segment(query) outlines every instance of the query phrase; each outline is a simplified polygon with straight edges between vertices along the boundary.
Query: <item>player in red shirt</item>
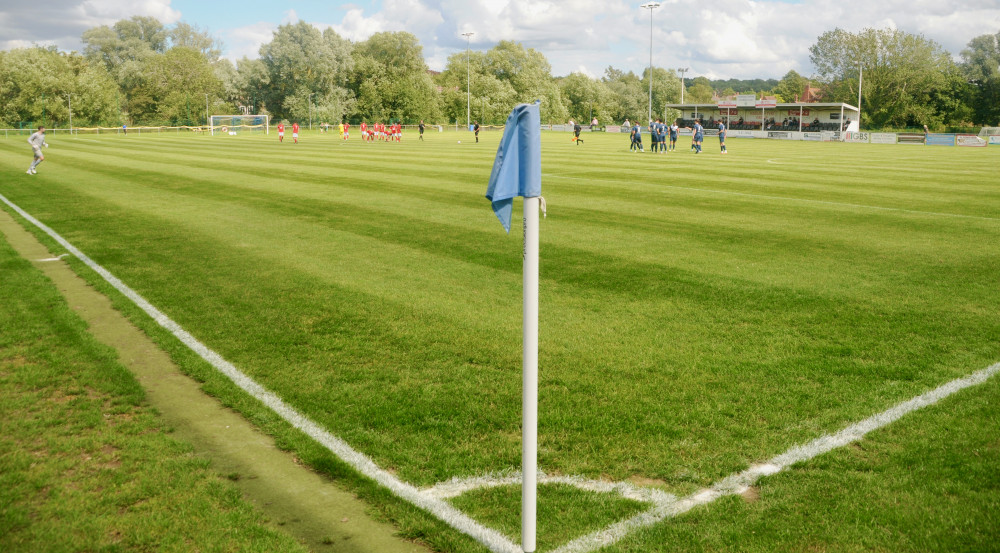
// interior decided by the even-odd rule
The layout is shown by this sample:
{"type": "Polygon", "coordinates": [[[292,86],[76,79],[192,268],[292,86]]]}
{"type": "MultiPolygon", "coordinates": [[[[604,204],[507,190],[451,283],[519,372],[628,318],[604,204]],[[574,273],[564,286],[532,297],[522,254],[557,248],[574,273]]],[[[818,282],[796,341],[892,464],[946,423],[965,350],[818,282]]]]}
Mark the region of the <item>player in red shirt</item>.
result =
{"type": "Polygon", "coordinates": [[[344,124],[344,128],[343,141],[347,141],[349,137],[349,130],[350,126],[349,123],[345,122],[344,124]]]}
{"type": "Polygon", "coordinates": [[[284,132],[285,128],[283,123],[279,122],[277,129],[279,138],[279,142],[282,142],[284,137],[284,132]]]}
{"type": "Polygon", "coordinates": [[[298,143],[298,138],[299,126],[297,122],[294,122],[292,126],[292,130],[294,143],[298,143]]]}
{"type": "Polygon", "coordinates": [[[367,124],[364,120],[360,126],[360,131],[363,141],[367,141],[367,124]]]}

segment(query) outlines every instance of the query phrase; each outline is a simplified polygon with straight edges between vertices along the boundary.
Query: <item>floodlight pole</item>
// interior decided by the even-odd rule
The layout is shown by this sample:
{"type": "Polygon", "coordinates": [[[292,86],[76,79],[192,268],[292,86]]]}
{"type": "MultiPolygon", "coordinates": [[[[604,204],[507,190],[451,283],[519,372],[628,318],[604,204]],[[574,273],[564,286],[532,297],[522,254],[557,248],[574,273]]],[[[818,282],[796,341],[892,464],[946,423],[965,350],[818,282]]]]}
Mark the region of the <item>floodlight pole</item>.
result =
{"type": "Polygon", "coordinates": [[[311,93],[308,95],[309,113],[309,129],[312,130],[312,106],[311,97],[316,93],[311,93]]]}
{"type": "Polygon", "coordinates": [[[205,93],[206,107],[206,124],[210,123],[209,122],[209,104],[208,93],[205,93]]]}
{"type": "Polygon", "coordinates": [[[660,2],[653,1],[640,5],[644,9],[649,9],[650,13],[650,35],[649,74],[649,104],[648,121],[652,121],[652,89],[653,75],[652,56],[653,24],[653,10],[660,6],[660,2]]]}
{"type": "Polygon", "coordinates": [[[682,105],[684,102],[684,93],[685,89],[684,78],[684,74],[689,71],[689,68],[678,68],[678,72],[680,76],[681,91],[680,102],[682,105]]]}
{"type": "Polygon", "coordinates": [[[474,34],[474,31],[461,34],[467,38],[467,119],[466,130],[470,129],[471,119],[471,69],[470,52],[471,38],[474,34]]]}
{"type": "Polygon", "coordinates": [[[72,112],[71,99],[72,93],[67,93],[66,95],[68,100],[69,122],[70,132],[71,136],[73,135],[72,112]]]}
{"type": "Polygon", "coordinates": [[[863,67],[861,61],[859,61],[859,78],[858,101],[857,105],[858,111],[858,130],[860,133],[861,127],[861,92],[863,73],[863,67]]]}

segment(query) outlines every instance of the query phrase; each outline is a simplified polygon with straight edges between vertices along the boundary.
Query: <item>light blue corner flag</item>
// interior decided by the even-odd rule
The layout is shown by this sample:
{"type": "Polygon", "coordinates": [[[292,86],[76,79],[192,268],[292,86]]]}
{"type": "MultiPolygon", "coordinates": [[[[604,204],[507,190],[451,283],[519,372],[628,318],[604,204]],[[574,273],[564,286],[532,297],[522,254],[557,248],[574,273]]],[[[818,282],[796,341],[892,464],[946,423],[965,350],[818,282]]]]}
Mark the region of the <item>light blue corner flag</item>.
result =
{"type": "Polygon", "coordinates": [[[492,203],[492,208],[505,229],[509,234],[511,221],[513,198],[518,196],[525,197],[537,197],[541,195],[540,117],[539,100],[531,104],[521,104],[515,107],[508,118],[491,173],[486,196],[492,203]]]}

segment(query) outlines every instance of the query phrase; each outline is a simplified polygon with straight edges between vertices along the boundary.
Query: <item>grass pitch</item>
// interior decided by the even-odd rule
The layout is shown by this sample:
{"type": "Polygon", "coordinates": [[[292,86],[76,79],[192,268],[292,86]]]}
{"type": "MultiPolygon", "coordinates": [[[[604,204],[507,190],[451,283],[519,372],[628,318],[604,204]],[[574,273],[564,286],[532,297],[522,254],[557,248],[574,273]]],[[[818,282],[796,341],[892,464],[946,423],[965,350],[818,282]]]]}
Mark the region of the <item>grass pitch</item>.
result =
{"type": "MultiPolygon", "coordinates": [[[[671,154],[630,153],[624,136],[593,135],[578,147],[564,134],[543,134],[543,189],[550,211],[541,228],[540,392],[539,464],[544,472],[650,485],[680,495],[1000,359],[1000,293],[996,284],[1000,260],[1000,187],[995,176],[1000,150],[729,140],[729,155],[720,155],[713,139],[699,156],[687,151],[687,138],[671,154]]],[[[484,134],[477,145],[464,133],[429,133],[425,142],[366,144],[307,134],[298,145],[263,137],[154,136],[54,138],[37,176],[24,175],[31,153],[21,140],[0,142],[0,192],[60,233],[245,372],[405,481],[425,486],[450,478],[517,469],[520,455],[520,237],[517,228],[507,237],[483,197],[499,134],[484,134]]],[[[812,509],[828,513],[837,498],[805,496],[802,508],[777,502],[767,518],[777,529],[759,543],[760,550],[865,544],[862,548],[903,548],[919,517],[899,515],[856,536],[849,519],[824,535],[783,531],[782,514],[812,509]]],[[[957,507],[923,504],[940,486],[968,494],[998,481],[949,472],[930,462],[926,490],[903,507],[892,502],[898,491],[876,480],[871,494],[909,513],[947,510],[939,524],[966,527],[968,543],[992,548],[998,497],[957,507]]],[[[341,476],[345,469],[239,394],[123,301],[119,304],[213,392],[277,434],[319,468],[341,476]]],[[[919,441],[934,445],[997,426],[997,386],[990,384],[969,393],[991,397],[956,433],[933,415],[923,415],[919,441]]],[[[448,550],[477,547],[359,483],[412,536],[448,550]]],[[[711,540],[669,521],[618,546],[638,550],[671,550],[674,539],[739,550],[741,543],[711,540]]],[[[510,529],[511,494],[495,493],[464,509],[510,529]]],[[[949,452],[942,462],[1000,468],[996,438],[977,457],[964,447],[949,452]]],[[[553,521],[561,529],[548,547],[593,527],[553,521]]],[[[740,524],[717,520],[704,526],[727,536],[741,536],[740,524]]],[[[919,458],[882,457],[888,474],[919,458]]],[[[551,493],[553,504],[572,509],[574,494],[551,493]]],[[[836,468],[814,473],[825,486],[842,476],[836,468]]],[[[780,496],[787,499],[810,488],[802,481],[780,496]]],[[[610,523],[625,507],[604,505],[610,523]]],[[[910,450],[912,437],[903,432],[896,447],[910,450]]]]}

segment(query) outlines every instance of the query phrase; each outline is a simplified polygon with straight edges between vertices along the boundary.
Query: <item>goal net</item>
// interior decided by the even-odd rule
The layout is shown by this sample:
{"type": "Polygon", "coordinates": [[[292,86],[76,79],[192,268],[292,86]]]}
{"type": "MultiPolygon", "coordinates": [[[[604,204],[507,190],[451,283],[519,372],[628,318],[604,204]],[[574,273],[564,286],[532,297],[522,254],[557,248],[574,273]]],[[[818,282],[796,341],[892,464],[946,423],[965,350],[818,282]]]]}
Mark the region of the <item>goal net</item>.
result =
{"type": "Polygon", "coordinates": [[[249,132],[269,134],[269,115],[212,115],[209,119],[210,134],[214,136],[220,135],[226,136],[249,132]]]}
{"type": "Polygon", "coordinates": [[[1000,127],[982,127],[979,133],[978,137],[983,140],[992,145],[1000,145],[1000,127]]]}

